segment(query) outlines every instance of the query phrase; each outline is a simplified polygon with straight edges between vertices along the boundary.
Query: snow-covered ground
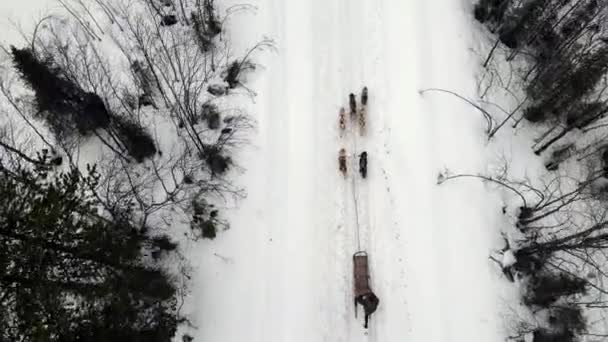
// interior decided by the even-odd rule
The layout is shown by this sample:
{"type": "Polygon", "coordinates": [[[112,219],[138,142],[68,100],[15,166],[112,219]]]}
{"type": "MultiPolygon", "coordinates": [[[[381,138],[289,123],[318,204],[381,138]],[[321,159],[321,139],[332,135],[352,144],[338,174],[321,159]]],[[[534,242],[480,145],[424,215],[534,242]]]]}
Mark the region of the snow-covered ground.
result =
{"type": "Polygon", "coordinates": [[[14,44],[23,42],[20,30],[27,34],[31,33],[33,28],[32,24],[45,16],[53,13],[61,7],[56,0],[25,0],[13,1],[5,0],[0,2],[0,28],[2,29],[0,33],[0,42],[5,43],[10,43],[14,44]]]}
{"type": "Polygon", "coordinates": [[[249,45],[266,33],[276,40],[278,53],[266,56],[261,62],[265,67],[253,87],[259,94],[253,109],[259,125],[252,147],[240,159],[248,170],[241,180],[250,194],[231,219],[232,228],[213,241],[189,245],[188,252],[194,265],[193,292],[185,309],[198,329],[193,334],[200,341],[438,341],[504,341],[501,312],[504,298],[499,272],[488,259],[489,251],[499,245],[501,201],[477,181],[459,181],[437,187],[437,173],[445,167],[458,171],[484,172],[494,150],[486,148],[481,115],[469,106],[448,95],[435,93],[418,94],[422,88],[440,87],[473,97],[479,58],[471,52],[474,28],[468,2],[449,0],[402,1],[398,0],[361,0],[307,1],[257,0],[258,15],[237,19],[245,24],[234,28],[235,36],[250,37],[249,45]],[[352,295],[352,254],[358,250],[356,222],[360,227],[361,248],[369,253],[373,287],[380,299],[379,309],[372,317],[367,335],[362,326],[362,316],[355,320],[352,295]],[[352,134],[340,139],[337,124],[339,106],[347,106],[347,94],[360,91],[364,84],[370,88],[367,137],[352,134]],[[344,146],[349,154],[349,177],[344,181],[337,169],[337,151],[344,146]],[[369,176],[365,181],[356,174],[357,154],[364,150],[369,152],[369,176]]]}
{"type": "MultiPolygon", "coordinates": [[[[502,303],[512,301],[498,270],[487,258],[491,249],[500,246],[501,201],[479,182],[467,180],[436,186],[437,174],[446,167],[459,172],[483,172],[494,159],[494,147],[486,148],[481,115],[469,106],[449,95],[429,92],[421,96],[419,90],[434,87],[452,90],[473,98],[479,58],[469,50],[475,45],[469,0],[250,0],[257,8],[256,14],[242,13],[232,18],[231,30],[244,49],[267,35],[276,40],[278,52],[264,55],[252,87],[259,94],[251,108],[259,124],[251,146],[239,156],[239,162],[248,169],[238,182],[247,188],[248,195],[231,214],[231,228],[212,241],[189,242],[183,247],[193,266],[191,291],[183,310],[195,327],[187,331],[198,341],[226,342],[373,341],[423,341],[427,342],[466,341],[504,341],[502,303]],[[362,314],[355,320],[352,293],[352,254],[359,249],[369,252],[373,288],[381,300],[378,311],[372,316],[368,332],[362,328],[362,314]],[[351,133],[340,139],[337,122],[339,108],[346,105],[349,92],[359,93],[363,86],[369,87],[368,130],[364,138],[351,133]],[[337,152],[343,146],[349,153],[349,172],[346,180],[338,173],[337,152]],[[365,181],[357,173],[357,155],[364,150],[369,152],[369,175],[365,181]]],[[[55,2],[42,0],[0,1],[0,13],[5,28],[9,18],[27,21],[56,6],[55,2]]],[[[14,34],[4,30],[1,41],[14,41],[14,34]]],[[[223,1],[224,8],[239,1],[223,1]]]]}

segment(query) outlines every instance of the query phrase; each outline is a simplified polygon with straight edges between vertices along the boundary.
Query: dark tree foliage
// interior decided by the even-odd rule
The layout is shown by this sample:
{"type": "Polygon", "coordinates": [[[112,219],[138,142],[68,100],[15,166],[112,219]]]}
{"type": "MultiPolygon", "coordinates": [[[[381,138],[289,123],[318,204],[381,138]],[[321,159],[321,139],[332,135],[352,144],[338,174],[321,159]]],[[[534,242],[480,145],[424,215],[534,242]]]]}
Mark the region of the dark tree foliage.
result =
{"type": "Polygon", "coordinates": [[[172,26],[176,24],[177,24],[178,21],[176,15],[171,14],[169,15],[163,15],[161,21],[160,25],[163,26],[172,26]]]}
{"type": "Polygon", "coordinates": [[[219,223],[218,218],[218,210],[214,206],[199,198],[192,200],[192,206],[193,212],[191,224],[191,228],[199,235],[204,238],[213,239],[216,237],[219,223]]]}
{"type": "Polygon", "coordinates": [[[580,306],[568,305],[563,305],[561,306],[553,306],[549,311],[549,315],[548,322],[552,328],[556,331],[578,333],[584,332],[586,328],[586,321],[582,313],[582,310],[580,306]]]}
{"type": "Polygon", "coordinates": [[[150,135],[141,125],[133,120],[115,116],[112,122],[116,130],[118,138],[125,147],[129,155],[139,162],[142,162],[144,159],[152,157],[157,151],[153,138],[150,135]]]}
{"type": "MultiPolygon", "coordinates": [[[[564,23],[559,30],[560,37],[565,40],[569,40],[577,36],[584,30],[585,30],[592,21],[594,16],[599,8],[597,0],[591,0],[578,7],[573,11],[572,15],[567,18],[564,23]]],[[[594,27],[590,29],[598,29],[594,27]]]]}
{"type": "Polygon", "coordinates": [[[502,22],[504,16],[510,0],[481,0],[474,6],[474,13],[475,19],[482,23],[489,22],[492,26],[502,22]]]}
{"type": "MultiPolygon", "coordinates": [[[[517,56],[524,57],[526,64],[521,70],[522,84],[527,96],[527,104],[523,109],[523,117],[533,123],[547,121],[560,129],[551,134],[545,135],[547,140],[537,147],[534,153],[539,154],[561,139],[574,129],[584,129],[604,116],[608,108],[607,100],[599,96],[607,86],[603,80],[608,70],[608,40],[602,35],[608,2],[593,0],[526,0],[516,1],[480,0],[475,7],[474,14],[477,20],[486,24],[491,31],[497,33],[499,41],[509,49],[508,61],[517,56]]],[[[494,47],[487,60],[489,61],[494,51],[494,47]]]]}
{"type": "Polygon", "coordinates": [[[572,110],[567,113],[566,118],[566,125],[569,127],[575,127],[581,129],[587,126],[591,123],[599,119],[604,116],[608,108],[605,103],[597,101],[595,102],[591,102],[579,104],[575,106],[572,110]]]}
{"type": "Polygon", "coordinates": [[[538,105],[532,105],[524,109],[524,110],[523,114],[524,118],[533,123],[538,122],[545,120],[550,113],[550,109],[546,108],[545,109],[542,105],[536,104],[538,105]]]}
{"type": "Polygon", "coordinates": [[[153,247],[171,249],[171,245],[166,245],[158,239],[150,240],[143,231],[129,224],[129,209],[124,209],[111,220],[97,215],[97,202],[88,189],[96,187],[98,177],[94,168],[89,168],[90,174],[85,177],[75,170],[54,174],[47,170],[9,169],[2,167],[0,171],[0,297],[3,306],[0,312],[0,341],[170,341],[176,330],[177,318],[175,311],[175,288],[162,270],[143,264],[142,251],[153,247]]]}
{"type": "Polygon", "coordinates": [[[254,69],[254,65],[249,62],[250,61],[244,60],[240,61],[236,60],[231,62],[228,67],[226,71],[226,75],[223,80],[228,84],[228,89],[233,89],[242,84],[240,78],[244,71],[254,69]]]}
{"type": "Polygon", "coordinates": [[[211,171],[213,175],[220,175],[225,173],[229,169],[231,161],[231,158],[223,155],[221,150],[218,146],[212,145],[208,145],[205,149],[204,155],[202,157],[211,171]]]}
{"type": "Polygon", "coordinates": [[[539,328],[533,332],[533,337],[532,342],[573,342],[577,341],[577,340],[573,332],[569,331],[555,332],[547,329],[539,328]]]}
{"type": "Polygon", "coordinates": [[[535,29],[541,16],[546,4],[546,0],[529,0],[520,7],[513,11],[502,23],[498,31],[499,38],[503,44],[512,49],[519,47],[523,43],[527,43],[529,33],[537,31],[535,29]]]}
{"type": "Polygon", "coordinates": [[[514,269],[521,274],[529,276],[534,275],[538,272],[543,268],[548,257],[549,256],[544,254],[538,253],[526,253],[522,250],[517,250],[515,253],[516,258],[516,262],[513,266],[514,269]]]}
{"type": "Polygon", "coordinates": [[[176,250],[177,244],[171,241],[168,236],[156,236],[151,238],[150,241],[152,251],[151,255],[154,259],[158,259],[163,252],[168,252],[176,250]]]}
{"type": "Polygon", "coordinates": [[[551,304],[555,303],[559,298],[576,294],[584,294],[586,291],[587,282],[583,279],[577,278],[563,274],[554,274],[541,272],[531,277],[528,284],[524,298],[524,302],[528,305],[537,305],[543,307],[547,307],[551,304]]]}
{"type": "Polygon", "coordinates": [[[563,105],[572,103],[576,103],[577,100],[590,93],[596,86],[608,69],[608,46],[604,45],[594,51],[584,56],[578,67],[570,76],[567,81],[564,80],[554,92],[551,97],[558,105],[563,105]]]}
{"type": "Polygon", "coordinates": [[[548,326],[544,328],[538,328],[533,333],[533,342],[570,342],[579,341],[578,335],[586,331],[586,321],[584,317],[580,306],[574,306],[567,305],[563,306],[554,306],[549,309],[548,314],[548,326]]]}
{"type": "Polygon", "coordinates": [[[80,134],[87,134],[99,128],[106,128],[109,124],[110,118],[103,101],[98,95],[85,91],[76,84],[64,77],[61,70],[53,65],[52,60],[41,60],[28,49],[19,49],[11,47],[12,58],[15,67],[19,72],[22,78],[35,93],[38,114],[47,122],[55,134],[61,137],[70,134],[73,129],[77,129],[80,134]]]}
{"type": "Polygon", "coordinates": [[[228,84],[230,89],[236,88],[239,84],[239,75],[241,71],[241,63],[238,61],[233,61],[229,66],[228,68],[226,77],[224,79],[228,84]]]}

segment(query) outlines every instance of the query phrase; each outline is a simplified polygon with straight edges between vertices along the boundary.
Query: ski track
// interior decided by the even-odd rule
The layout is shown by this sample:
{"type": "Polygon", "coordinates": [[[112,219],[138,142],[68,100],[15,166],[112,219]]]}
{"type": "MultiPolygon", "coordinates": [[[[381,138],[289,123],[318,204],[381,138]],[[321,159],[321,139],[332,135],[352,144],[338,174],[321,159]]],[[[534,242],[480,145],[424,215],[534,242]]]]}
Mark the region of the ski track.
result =
{"type": "Polygon", "coordinates": [[[461,103],[432,94],[420,96],[420,88],[441,87],[468,93],[475,86],[463,29],[470,29],[462,2],[450,0],[407,1],[397,0],[360,0],[310,1],[254,0],[259,10],[255,20],[259,34],[270,33],[277,41],[278,53],[265,57],[263,75],[252,85],[259,94],[255,108],[258,125],[254,147],[243,154],[243,164],[249,169],[243,177],[249,194],[231,220],[232,228],[216,240],[190,251],[197,271],[193,281],[201,285],[189,310],[198,329],[196,340],[230,342],[288,342],[311,341],[337,342],[382,341],[500,341],[495,291],[486,261],[493,221],[478,211],[488,207],[482,186],[461,185],[439,188],[436,184],[437,172],[445,165],[478,171],[484,167],[479,116],[461,103]],[[358,250],[355,209],[359,214],[361,248],[369,253],[371,285],[381,302],[365,333],[362,309],[355,320],[352,283],[352,254],[358,250]],[[348,109],[348,94],[353,91],[359,100],[363,85],[369,88],[366,136],[359,136],[358,126],[347,117],[349,132],[342,138],[337,125],[340,105],[348,109]],[[348,157],[348,175],[345,180],[338,170],[338,150],[345,146],[348,157]],[[362,180],[358,172],[358,153],[368,151],[368,178],[362,180]],[[210,255],[216,252],[234,259],[229,266],[210,255]]]}

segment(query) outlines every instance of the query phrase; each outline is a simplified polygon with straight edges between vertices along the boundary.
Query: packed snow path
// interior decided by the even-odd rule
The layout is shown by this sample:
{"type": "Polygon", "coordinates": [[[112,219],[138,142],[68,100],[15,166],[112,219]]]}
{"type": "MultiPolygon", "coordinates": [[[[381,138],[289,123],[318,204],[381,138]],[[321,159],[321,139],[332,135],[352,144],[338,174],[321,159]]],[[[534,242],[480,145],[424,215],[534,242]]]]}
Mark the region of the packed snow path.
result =
{"type": "MultiPolygon", "coordinates": [[[[232,26],[235,37],[243,36],[243,49],[267,34],[276,39],[279,52],[260,61],[265,67],[253,86],[259,94],[253,109],[259,124],[252,146],[238,159],[248,170],[241,180],[250,193],[231,218],[232,228],[213,241],[192,242],[185,247],[194,271],[183,311],[196,327],[186,330],[198,341],[221,342],[280,342],[423,341],[428,342],[503,341],[496,271],[487,259],[488,250],[497,244],[499,202],[475,182],[458,182],[437,188],[436,175],[445,165],[456,171],[480,172],[487,168],[480,115],[466,105],[443,94],[418,95],[419,90],[436,86],[473,97],[478,57],[471,54],[473,24],[468,0],[247,0],[258,8],[257,16],[238,16],[232,26]],[[362,315],[355,321],[352,293],[352,254],[356,251],[354,191],[360,211],[362,247],[369,253],[373,288],[380,298],[379,310],[372,316],[367,336],[362,326],[362,315]],[[367,137],[358,140],[338,138],[337,116],[339,107],[347,105],[347,94],[360,91],[365,84],[370,88],[367,137]],[[349,179],[344,180],[337,169],[337,150],[346,146],[349,156],[349,179]],[[356,155],[365,149],[369,152],[369,175],[364,182],[358,177],[356,155]]],[[[5,32],[1,40],[15,41],[19,39],[8,18],[25,23],[59,6],[52,0],[25,0],[0,4],[5,32]]],[[[217,1],[226,7],[240,0],[217,1]]]]}
{"type": "Polygon", "coordinates": [[[435,177],[445,165],[459,171],[479,172],[485,169],[483,126],[479,113],[455,99],[439,93],[418,94],[421,89],[435,87],[450,89],[465,95],[474,94],[476,57],[470,53],[472,23],[468,4],[455,0],[313,0],[307,1],[257,0],[258,15],[239,30],[266,33],[276,38],[278,53],[261,61],[266,68],[254,87],[259,93],[254,109],[259,125],[251,147],[240,160],[248,170],[243,179],[249,195],[232,217],[232,228],[214,241],[189,246],[194,266],[193,293],[185,310],[197,325],[196,340],[229,342],[370,341],[502,341],[494,272],[487,258],[496,230],[498,203],[476,182],[457,182],[438,188],[435,177]],[[356,251],[354,190],[357,199],[362,246],[369,254],[373,288],[381,300],[378,310],[372,317],[366,335],[361,316],[355,321],[352,293],[352,254],[356,251]],[[370,90],[366,138],[338,137],[338,107],[347,105],[350,91],[359,94],[365,84],[370,90]],[[337,153],[344,146],[349,154],[349,178],[344,180],[338,170],[337,153]],[[357,155],[365,149],[369,154],[368,180],[361,180],[357,170],[357,155]]]}

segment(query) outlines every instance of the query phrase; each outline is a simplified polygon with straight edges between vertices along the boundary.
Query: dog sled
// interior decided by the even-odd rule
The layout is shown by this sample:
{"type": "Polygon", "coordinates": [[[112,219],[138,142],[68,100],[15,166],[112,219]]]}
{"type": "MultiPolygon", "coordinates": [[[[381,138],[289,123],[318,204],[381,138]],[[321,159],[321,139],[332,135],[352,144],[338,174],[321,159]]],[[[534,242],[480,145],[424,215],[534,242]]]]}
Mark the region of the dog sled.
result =
{"type": "Polygon", "coordinates": [[[364,326],[367,330],[369,317],[375,312],[379,304],[379,299],[373,292],[370,287],[370,280],[368,260],[368,256],[366,252],[362,251],[358,251],[353,256],[354,295],[355,317],[357,317],[357,305],[361,305],[364,309],[365,319],[364,326]]]}

